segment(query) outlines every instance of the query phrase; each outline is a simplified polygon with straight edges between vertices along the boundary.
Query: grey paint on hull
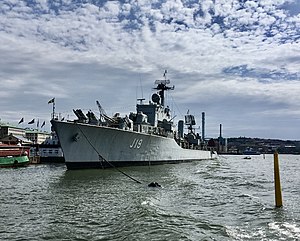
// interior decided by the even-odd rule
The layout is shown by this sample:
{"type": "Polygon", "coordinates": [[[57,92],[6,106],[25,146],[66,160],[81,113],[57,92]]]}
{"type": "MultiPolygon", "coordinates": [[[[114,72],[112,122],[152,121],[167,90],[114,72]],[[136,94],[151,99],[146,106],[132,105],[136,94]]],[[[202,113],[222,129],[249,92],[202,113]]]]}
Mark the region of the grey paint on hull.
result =
{"type": "Polygon", "coordinates": [[[52,119],[52,124],[58,135],[64,154],[66,164],[68,168],[73,169],[72,167],[99,167],[107,167],[107,165],[102,165],[106,160],[116,166],[144,165],[146,163],[156,164],[181,162],[197,160],[212,159],[211,151],[184,149],[178,146],[174,139],[155,135],[136,132],[107,127],[85,124],[69,122],[53,121],[52,119]],[[95,163],[100,163],[99,166],[95,163]]]}

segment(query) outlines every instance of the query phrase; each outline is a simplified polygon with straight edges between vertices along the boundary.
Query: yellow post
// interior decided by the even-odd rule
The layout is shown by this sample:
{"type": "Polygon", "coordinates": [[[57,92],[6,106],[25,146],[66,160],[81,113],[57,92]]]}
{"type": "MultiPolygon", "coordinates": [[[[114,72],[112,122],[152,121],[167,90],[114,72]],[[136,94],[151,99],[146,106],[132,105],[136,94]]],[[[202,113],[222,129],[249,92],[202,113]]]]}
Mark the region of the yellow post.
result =
{"type": "Polygon", "coordinates": [[[281,190],[280,177],[279,168],[278,153],[279,152],[275,151],[274,156],[274,172],[275,190],[275,199],[276,207],[282,207],[282,197],[281,190]]]}

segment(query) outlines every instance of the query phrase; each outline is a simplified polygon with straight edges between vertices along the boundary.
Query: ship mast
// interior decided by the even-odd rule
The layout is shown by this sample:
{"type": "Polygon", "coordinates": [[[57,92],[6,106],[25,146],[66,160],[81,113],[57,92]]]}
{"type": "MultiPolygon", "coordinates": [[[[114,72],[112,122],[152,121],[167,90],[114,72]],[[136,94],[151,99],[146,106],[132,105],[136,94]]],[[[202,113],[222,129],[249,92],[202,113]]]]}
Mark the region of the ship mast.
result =
{"type": "Polygon", "coordinates": [[[158,93],[160,97],[161,101],[161,105],[164,106],[164,101],[165,97],[164,92],[168,90],[174,90],[175,86],[168,86],[166,85],[170,84],[170,80],[168,79],[167,78],[166,73],[167,75],[167,70],[165,70],[163,75],[164,79],[160,80],[156,80],[155,83],[156,85],[157,83],[157,87],[153,89],[155,89],[159,91],[158,93]]]}

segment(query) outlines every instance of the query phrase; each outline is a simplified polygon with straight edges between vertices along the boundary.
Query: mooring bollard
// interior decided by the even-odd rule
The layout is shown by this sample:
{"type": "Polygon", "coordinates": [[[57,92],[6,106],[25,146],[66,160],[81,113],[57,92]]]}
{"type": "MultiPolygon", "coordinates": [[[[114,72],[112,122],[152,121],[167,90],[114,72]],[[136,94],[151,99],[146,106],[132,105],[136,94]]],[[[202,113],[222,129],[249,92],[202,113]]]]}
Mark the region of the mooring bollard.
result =
{"type": "Polygon", "coordinates": [[[280,179],[279,166],[278,153],[279,152],[275,151],[274,156],[274,173],[275,191],[275,201],[276,207],[282,207],[282,199],[281,188],[280,179]]]}

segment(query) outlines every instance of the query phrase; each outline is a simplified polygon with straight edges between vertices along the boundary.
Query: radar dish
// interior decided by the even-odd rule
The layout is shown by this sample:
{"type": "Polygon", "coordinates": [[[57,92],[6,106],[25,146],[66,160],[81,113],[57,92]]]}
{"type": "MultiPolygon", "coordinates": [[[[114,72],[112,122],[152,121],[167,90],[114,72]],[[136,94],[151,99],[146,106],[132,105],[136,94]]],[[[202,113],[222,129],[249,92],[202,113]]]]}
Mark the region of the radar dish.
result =
{"type": "Polygon", "coordinates": [[[155,94],[152,95],[152,101],[155,103],[159,104],[160,100],[160,99],[159,95],[155,93],[155,94]]]}
{"type": "Polygon", "coordinates": [[[165,85],[170,84],[170,80],[169,79],[167,80],[157,80],[156,79],[155,84],[164,84],[165,85]]]}

